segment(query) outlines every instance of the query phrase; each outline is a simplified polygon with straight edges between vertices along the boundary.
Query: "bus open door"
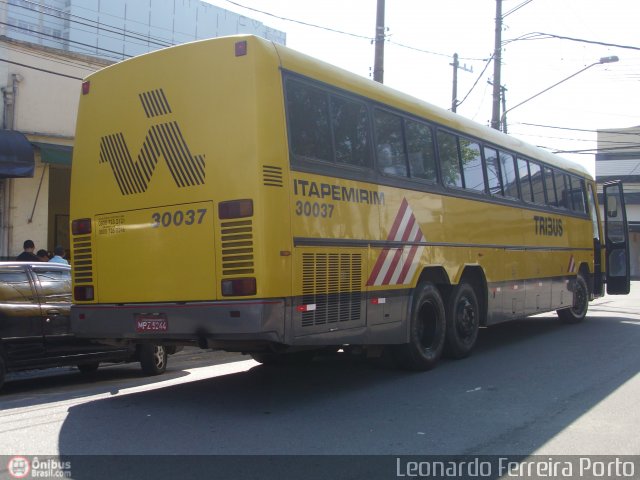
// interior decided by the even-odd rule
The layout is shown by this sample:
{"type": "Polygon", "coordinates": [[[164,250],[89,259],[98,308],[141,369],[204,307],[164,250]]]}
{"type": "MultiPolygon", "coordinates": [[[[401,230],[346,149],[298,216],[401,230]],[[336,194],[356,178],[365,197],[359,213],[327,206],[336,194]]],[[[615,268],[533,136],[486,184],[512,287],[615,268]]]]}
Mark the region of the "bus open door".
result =
{"type": "Polygon", "coordinates": [[[603,184],[604,199],[606,256],[606,276],[607,294],[616,295],[622,295],[630,293],[630,267],[629,250],[628,229],[622,183],[618,181],[603,184]]]}

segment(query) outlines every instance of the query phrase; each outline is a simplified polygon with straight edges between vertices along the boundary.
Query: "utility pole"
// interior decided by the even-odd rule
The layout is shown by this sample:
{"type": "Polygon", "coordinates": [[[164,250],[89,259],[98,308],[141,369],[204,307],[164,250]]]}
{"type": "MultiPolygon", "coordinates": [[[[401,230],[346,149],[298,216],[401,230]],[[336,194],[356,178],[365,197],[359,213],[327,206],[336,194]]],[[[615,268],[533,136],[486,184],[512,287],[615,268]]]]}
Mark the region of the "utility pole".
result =
{"type": "Polygon", "coordinates": [[[452,100],[452,104],[451,111],[455,113],[457,108],[457,72],[459,64],[458,58],[458,54],[454,52],[453,59],[453,63],[451,64],[453,67],[453,83],[452,100]]]}
{"type": "Polygon", "coordinates": [[[491,127],[497,130],[500,130],[500,102],[501,70],[501,42],[502,20],[502,0],[496,0],[496,14],[494,54],[493,58],[494,64],[493,89],[493,97],[492,112],[491,127]]]}
{"type": "Polygon", "coordinates": [[[453,63],[449,64],[453,66],[453,81],[452,100],[452,104],[451,111],[455,113],[457,109],[458,104],[457,97],[457,74],[458,68],[468,72],[473,73],[473,67],[468,68],[466,64],[461,67],[459,63],[459,58],[457,53],[454,53],[453,58],[453,63]]]}
{"type": "Polygon", "coordinates": [[[375,41],[375,52],[373,76],[373,80],[383,84],[384,60],[385,22],[385,0],[377,0],[376,30],[375,41]]]}
{"type": "Polygon", "coordinates": [[[507,133],[506,102],[506,94],[507,88],[501,85],[500,88],[501,92],[502,108],[502,112],[504,112],[501,118],[502,118],[502,132],[506,134],[507,133]]]}

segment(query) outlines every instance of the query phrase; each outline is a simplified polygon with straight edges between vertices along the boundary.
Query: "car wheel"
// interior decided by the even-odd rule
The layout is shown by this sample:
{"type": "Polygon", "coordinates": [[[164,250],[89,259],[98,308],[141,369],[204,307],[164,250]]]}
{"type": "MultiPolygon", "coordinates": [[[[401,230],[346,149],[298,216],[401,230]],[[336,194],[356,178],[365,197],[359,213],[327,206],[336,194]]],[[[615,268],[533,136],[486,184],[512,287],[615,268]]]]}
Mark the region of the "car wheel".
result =
{"type": "Polygon", "coordinates": [[[84,374],[90,374],[94,373],[98,370],[99,366],[99,362],[95,361],[95,362],[84,363],[82,364],[78,364],[77,367],[83,375],[84,374]]]}
{"type": "Polygon", "coordinates": [[[586,317],[589,301],[589,290],[587,284],[582,275],[577,275],[574,282],[573,289],[573,302],[571,307],[565,309],[557,310],[558,317],[565,323],[577,323],[582,321],[586,317]]]}
{"type": "Polygon", "coordinates": [[[141,344],[139,348],[139,359],[142,370],[146,375],[152,376],[161,374],[166,371],[168,354],[166,349],[163,345],[141,344]]]}
{"type": "Polygon", "coordinates": [[[1,355],[0,356],[0,390],[4,384],[6,371],[4,361],[1,355]]]}
{"type": "Polygon", "coordinates": [[[395,346],[394,350],[397,358],[402,366],[411,370],[429,370],[436,366],[441,356],[445,342],[446,320],[444,302],[438,289],[433,283],[423,282],[416,287],[413,300],[413,304],[409,321],[409,343],[395,346]]]}

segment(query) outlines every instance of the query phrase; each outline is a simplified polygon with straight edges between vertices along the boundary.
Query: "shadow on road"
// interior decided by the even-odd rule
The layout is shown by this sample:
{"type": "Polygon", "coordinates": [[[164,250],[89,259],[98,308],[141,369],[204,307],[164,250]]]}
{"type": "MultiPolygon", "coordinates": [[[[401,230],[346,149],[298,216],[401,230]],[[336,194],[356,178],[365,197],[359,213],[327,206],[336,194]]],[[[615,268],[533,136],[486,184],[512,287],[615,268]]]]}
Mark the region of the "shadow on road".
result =
{"type": "Polygon", "coordinates": [[[40,371],[17,372],[10,375],[0,394],[0,410],[28,407],[104,393],[118,394],[121,389],[133,386],[148,385],[185,376],[189,372],[179,371],[167,371],[164,375],[154,376],[146,376],[139,368],[132,365],[109,365],[101,368],[95,372],[85,374],[72,367],[53,368],[40,371]]]}
{"type": "MultiPolygon", "coordinates": [[[[600,402],[640,371],[640,325],[624,322],[624,318],[595,317],[579,325],[562,325],[554,315],[513,322],[483,330],[477,350],[469,359],[444,362],[432,372],[412,373],[383,368],[342,356],[323,359],[305,367],[275,367],[257,366],[246,371],[139,393],[117,396],[72,407],[61,431],[58,448],[65,459],[80,455],[227,455],[240,454],[259,455],[344,454],[367,455],[530,454],[600,402]]],[[[89,470],[80,475],[75,478],[91,478],[89,470]]]]}

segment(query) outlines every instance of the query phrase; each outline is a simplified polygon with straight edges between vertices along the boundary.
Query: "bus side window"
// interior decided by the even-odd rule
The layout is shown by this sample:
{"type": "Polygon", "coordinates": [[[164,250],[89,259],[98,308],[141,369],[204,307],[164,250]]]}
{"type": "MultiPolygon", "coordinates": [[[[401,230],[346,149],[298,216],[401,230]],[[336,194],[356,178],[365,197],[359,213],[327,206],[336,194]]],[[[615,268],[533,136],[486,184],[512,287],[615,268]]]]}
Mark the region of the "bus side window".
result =
{"type": "Polygon", "coordinates": [[[341,97],[331,96],[331,116],[336,159],[337,163],[361,167],[371,167],[370,152],[368,112],[364,103],[346,99],[341,97]]]}
{"type": "Polygon", "coordinates": [[[584,182],[576,177],[570,176],[571,186],[571,196],[573,200],[573,209],[580,213],[586,213],[585,195],[584,188],[584,182]]]}
{"type": "Polygon", "coordinates": [[[565,178],[565,174],[555,169],[554,173],[555,177],[556,193],[557,198],[559,207],[567,209],[572,209],[571,201],[568,195],[568,190],[566,184],[565,178]]]}
{"type": "Polygon", "coordinates": [[[459,158],[457,136],[443,131],[437,131],[438,150],[439,164],[443,182],[445,186],[462,188],[463,185],[459,158]]]}
{"type": "Polygon", "coordinates": [[[553,170],[548,167],[544,167],[545,186],[547,198],[547,204],[551,206],[559,206],[556,198],[556,192],[554,184],[554,179],[553,170]]]}
{"type": "Polygon", "coordinates": [[[542,172],[540,165],[534,162],[530,161],[529,166],[530,175],[532,187],[532,194],[534,203],[542,205],[545,205],[545,199],[544,186],[542,172]]]}
{"type": "Polygon", "coordinates": [[[485,180],[479,144],[464,138],[460,138],[460,150],[463,168],[464,184],[464,188],[480,192],[486,192],[485,184],[485,180]]]}
{"type": "Polygon", "coordinates": [[[527,160],[521,158],[517,158],[518,170],[518,174],[521,190],[523,200],[529,202],[533,202],[533,194],[530,177],[528,164],[527,160]]]}
{"type": "Polygon", "coordinates": [[[287,111],[290,140],[293,157],[305,160],[318,160],[333,162],[333,154],[330,125],[328,95],[324,91],[295,80],[289,79],[286,83],[287,111]]]}
{"type": "Polygon", "coordinates": [[[410,120],[405,120],[405,132],[411,177],[418,178],[432,182],[437,182],[437,175],[433,139],[431,129],[428,125],[418,122],[410,120]]]}
{"type": "Polygon", "coordinates": [[[504,195],[511,198],[518,199],[519,197],[517,179],[516,180],[515,160],[513,155],[503,152],[499,152],[500,166],[501,167],[502,181],[504,188],[504,195]]]}
{"type": "Polygon", "coordinates": [[[374,115],[376,142],[377,165],[380,172],[393,175],[406,177],[408,173],[403,134],[401,117],[381,110],[375,110],[374,115]]]}
{"type": "Polygon", "coordinates": [[[484,150],[486,173],[487,180],[490,194],[495,195],[503,195],[503,187],[502,185],[500,168],[498,160],[498,155],[496,149],[485,147],[484,150]]]}

